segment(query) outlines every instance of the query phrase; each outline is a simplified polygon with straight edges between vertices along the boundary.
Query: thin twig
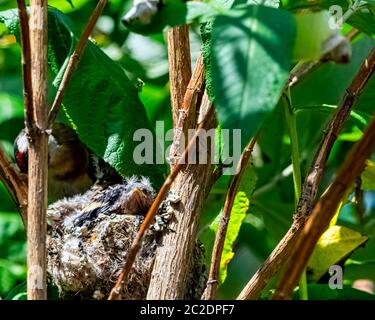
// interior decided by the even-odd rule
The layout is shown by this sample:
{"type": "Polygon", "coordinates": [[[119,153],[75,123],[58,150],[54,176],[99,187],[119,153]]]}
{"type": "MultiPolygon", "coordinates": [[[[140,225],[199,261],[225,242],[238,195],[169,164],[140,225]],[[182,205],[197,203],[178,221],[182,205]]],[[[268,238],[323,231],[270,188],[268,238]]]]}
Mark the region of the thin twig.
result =
{"type": "Polygon", "coordinates": [[[211,108],[207,113],[205,119],[198,128],[191,139],[180,160],[173,169],[163,184],[147,214],[129,250],[125,264],[119,277],[108,298],[108,300],[117,300],[121,298],[121,288],[126,281],[142,242],[142,239],[146,231],[155,217],[162,202],[165,198],[168,191],[179,173],[186,164],[186,160],[196,143],[196,141],[206,123],[206,120],[212,118],[213,108],[211,108]]]}
{"type": "Polygon", "coordinates": [[[288,299],[292,292],[313,251],[316,244],[322,234],[326,229],[335,214],[340,202],[348,189],[354,182],[356,178],[360,175],[365,165],[365,161],[368,159],[375,148],[375,120],[373,120],[361,139],[351,149],[344,163],[340,168],[335,180],[314,207],[310,218],[307,222],[299,236],[293,249],[288,266],[273,298],[274,299],[288,299]]]}
{"type": "Polygon", "coordinates": [[[27,176],[18,173],[14,167],[11,162],[6,156],[0,147],[0,179],[4,184],[19,208],[23,223],[26,228],[27,224],[27,188],[27,176]]]}
{"type": "Polygon", "coordinates": [[[23,82],[23,90],[25,110],[25,120],[27,124],[26,127],[31,127],[31,125],[33,118],[34,109],[32,103],[32,92],[31,69],[31,61],[30,38],[30,33],[29,28],[28,17],[26,7],[25,0],[17,0],[19,18],[21,33],[22,62],[23,82]]]}
{"type": "Polygon", "coordinates": [[[290,252],[294,246],[299,233],[303,228],[304,224],[310,213],[322,175],[325,166],[333,145],[355,102],[359,97],[362,91],[375,69],[375,47],[360,68],[341,101],[334,116],[326,128],[324,136],[303,185],[301,195],[293,223],[288,231],[267,259],[250,280],[240,294],[237,299],[256,299],[269,281],[280,269],[288,258],[290,252]]]}
{"type": "Polygon", "coordinates": [[[99,0],[97,5],[89,19],[89,20],[80,38],[74,51],[70,57],[68,63],[67,67],[64,73],[63,77],[56,94],[54,101],[50,110],[48,118],[48,122],[49,128],[51,128],[57,116],[64,94],[70,80],[82,56],[87,44],[88,39],[94,28],[98,19],[100,16],[108,0],[99,0]]]}
{"type": "Polygon", "coordinates": [[[31,107],[35,110],[26,110],[25,113],[31,115],[32,118],[30,122],[26,121],[27,130],[29,142],[28,157],[28,213],[27,236],[27,295],[29,300],[43,300],[47,299],[46,280],[46,211],[47,207],[48,155],[47,147],[48,143],[47,137],[48,115],[47,88],[47,50],[48,36],[47,13],[48,11],[47,0],[30,0],[30,41],[31,57],[32,103],[25,105],[25,109],[31,107]]]}
{"type": "Polygon", "coordinates": [[[215,298],[216,292],[219,282],[219,274],[221,258],[231,214],[236,194],[240,184],[242,175],[247,167],[250,158],[257,139],[257,137],[253,137],[245,148],[237,165],[236,174],[231,182],[227,193],[223,211],[221,217],[212,252],[210,270],[206,290],[203,297],[207,300],[211,300],[215,298]]]}

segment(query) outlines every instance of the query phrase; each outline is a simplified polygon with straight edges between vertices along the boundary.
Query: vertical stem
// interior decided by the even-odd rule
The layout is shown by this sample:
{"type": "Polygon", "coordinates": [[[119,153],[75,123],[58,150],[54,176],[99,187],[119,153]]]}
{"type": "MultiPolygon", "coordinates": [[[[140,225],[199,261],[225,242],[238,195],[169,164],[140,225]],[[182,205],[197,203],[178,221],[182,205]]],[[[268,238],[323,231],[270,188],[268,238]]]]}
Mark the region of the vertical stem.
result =
{"type": "Polygon", "coordinates": [[[289,132],[291,144],[291,156],[293,171],[293,179],[295,198],[295,205],[297,206],[300,197],[302,184],[301,181],[300,158],[298,139],[296,124],[296,116],[292,107],[291,102],[289,94],[288,97],[283,96],[283,98],[285,113],[286,122],[289,132]]]}
{"type": "MultiPolygon", "coordinates": [[[[293,171],[293,179],[295,199],[295,204],[296,209],[301,195],[302,184],[300,164],[300,158],[298,138],[296,122],[296,115],[292,106],[291,98],[289,89],[287,97],[284,94],[283,98],[285,113],[286,122],[289,131],[291,143],[291,156],[293,171]]],[[[306,276],[306,272],[304,271],[300,279],[299,284],[300,300],[308,300],[307,281],[306,276]]]]}
{"type": "Polygon", "coordinates": [[[191,77],[191,60],[190,55],[189,32],[189,26],[187,25],[176,27],[168,31],[168,51],[169,73],[171,97],[172,111],[173,122],[175,126],[178,124],[179,112],[182,106],[185,93],[191,77]]]}
{"type": "Polygon", "coordinates": [[[48,116],[47,99],[47,0],[30,0],[30,32],[32,84],[33,92],[32,104],[35,108],[33,115],[33,122],[27,126],[29,141],[29,161],[28,184],[29,188],[28,197],[27,259],[28,268],[27,283],[27,291],[28,299],[33,300],[37,300],[46,299],[46,218],[47,196],[47,163],[48,159],[47,146],[47,132],[46,134],[48,116]]]}

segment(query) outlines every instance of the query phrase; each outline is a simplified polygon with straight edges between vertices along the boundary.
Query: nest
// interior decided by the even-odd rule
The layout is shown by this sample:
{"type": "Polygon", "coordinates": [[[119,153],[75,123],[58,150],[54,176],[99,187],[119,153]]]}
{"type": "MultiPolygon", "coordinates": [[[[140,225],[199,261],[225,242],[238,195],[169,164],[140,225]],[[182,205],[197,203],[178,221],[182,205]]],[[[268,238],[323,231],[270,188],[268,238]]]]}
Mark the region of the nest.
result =
{"type": "MultiPolygon", "coordinates": [[[[126,259],[128,251],[144,217],[143,215],[118,214],[108,211],[94,215],[84,223],[77,225],[73,222],[78,215],[82,215],[82,206],[78,205],[81,199],[76,197],[58,202],[50,207],[49,213],[55,214],[58,207],[59,213],[67,208],[76,210],[74,215],[65,213],[63,218],[59,223],[55,223],[49,230],[47,242],[48,261],[47,270],[49,278],[56,285],[61,296],[67,299],[71,298],[92,299],[106,299],[114,285],[121,271],[126,259]]],[[[134,263],[126,284],[122,289],[122,299],[145,299],[146,297],[154,262],[156,249],[162,245],[163,232],[172,232],[167,230],[160,232],[148,230],[144,236],[141,248],[134,263]]],[[[202,245],[197,243],[193,253],[192,268],[186,292],[186,299],[199,299],[202,295],[207,278],[204,262],[204,250],[202,245]]]]}

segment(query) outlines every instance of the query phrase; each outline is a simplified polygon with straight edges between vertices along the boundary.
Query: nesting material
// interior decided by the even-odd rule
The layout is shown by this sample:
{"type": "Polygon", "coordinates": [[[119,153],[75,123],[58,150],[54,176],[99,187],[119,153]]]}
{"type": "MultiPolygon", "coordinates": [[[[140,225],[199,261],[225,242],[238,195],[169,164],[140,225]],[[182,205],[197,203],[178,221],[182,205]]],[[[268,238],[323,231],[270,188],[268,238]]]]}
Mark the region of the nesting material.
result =
{"type": "MultiPolygon", "coordinates": [[[[106,299],[115,283],[121,271],[126,259],[127,253],[144,218],[144,210],[139,214],[120,214],[119,201],[134,199],[132,195],[133,189],[123,185],[114,185],[111,189],[94,187],[84,194],[68,199],[60,200],[49,207],[48,214],[50,226],[47,242],[48,262],[47,270],[50,278],[57,287],[61,296],[65,298],[79,297],[83,299],[106,299]]],[[[122,299],[145,299],[150,281],[156,250],[162,244],[163,234],[172,231],[160,226],[146,232],[139,252],[125,286],[122,290],[122,299]]],[[[192,270],[186,290],[186,299],[199,299],[203,292],[207,277],[204,262],[204,248],[198,243],[193,253],[192,270]]],[[[135,199],[139,205],[148,204],[146,197],[154,196],[147,185],[138,184],[136,188],[137,195],[135,199]]],[[[170,212],[168,198],[162,207],[170,212]]],[[[159,218],[166,224],[165,218],[159,218]]],[[[121,203],[121,208],[126,204],[121,203]]],[[[134,208],[134,204],[129,207],[134,208]]]]}

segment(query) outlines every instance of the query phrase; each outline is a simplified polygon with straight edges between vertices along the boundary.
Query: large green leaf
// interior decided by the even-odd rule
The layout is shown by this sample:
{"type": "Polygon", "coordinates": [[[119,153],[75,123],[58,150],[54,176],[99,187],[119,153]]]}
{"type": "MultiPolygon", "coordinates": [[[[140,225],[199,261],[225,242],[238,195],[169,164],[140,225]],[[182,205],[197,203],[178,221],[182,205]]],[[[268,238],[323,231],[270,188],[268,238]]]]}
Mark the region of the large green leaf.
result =
{"type": "Polygon", "coordinates": [[[219,119],[223,127],[229,129],[241,129],[243,146],[257,130],[266,116],[272,111],[277,102],[288,75],[292,54],[295,31],[295,24],[293,15],[283,10],[261,6],[250,6],[243,9],[233,9],[231,15],[221,15],[216,17],[213,23],[211,37],[211,45],[205,47],[205,51],[211,49],[210,72],[207,76],[212,78],[212,93],[219,119]]]}
{"type": "MultiPolygon", "coordinates": [[[[64,109],[82,141],[98,155],[115,168],[118,172],[124,176],[136,174],[150,177],[156,188],[162,183],[162,170],[165,166],[149,164],[137,165],[133,158],[133,151],[139,142],[133,141],[133,134],[138,129],[152,130],[143,105],[139,99],[137,90],[132,84],[120,66],[109,58],[105,53],[89,40],[86,49],[66,91],[63,101],[64,109]]],[[[50,8],[48,19],[49,23],[48,28],[49,41],[48,50],[49,65],[52,72],[56,77],[53,85],[58,86],[67,63],[67,59],[74,49],[77,41],[77,35],[70,20],[58,10],[50,8]]],[[[0,21],[4,22],[12,33],[18,34],[18,17],[16,11],[11,10],[0,13],[0,21]]],[[[155,163],[155,148],[153,143],[153,159],[155,163]]]]}
{"type": "Polygon", "coordinates": [[[320,279],[329,268],[331,266],[339,261],[365,242],[369,238],[357,232],[342,226],[330,226],[323,234],[319,240],[309,261],[308,268],[312,270],[311,281],[316,281],[320,279]]]}

